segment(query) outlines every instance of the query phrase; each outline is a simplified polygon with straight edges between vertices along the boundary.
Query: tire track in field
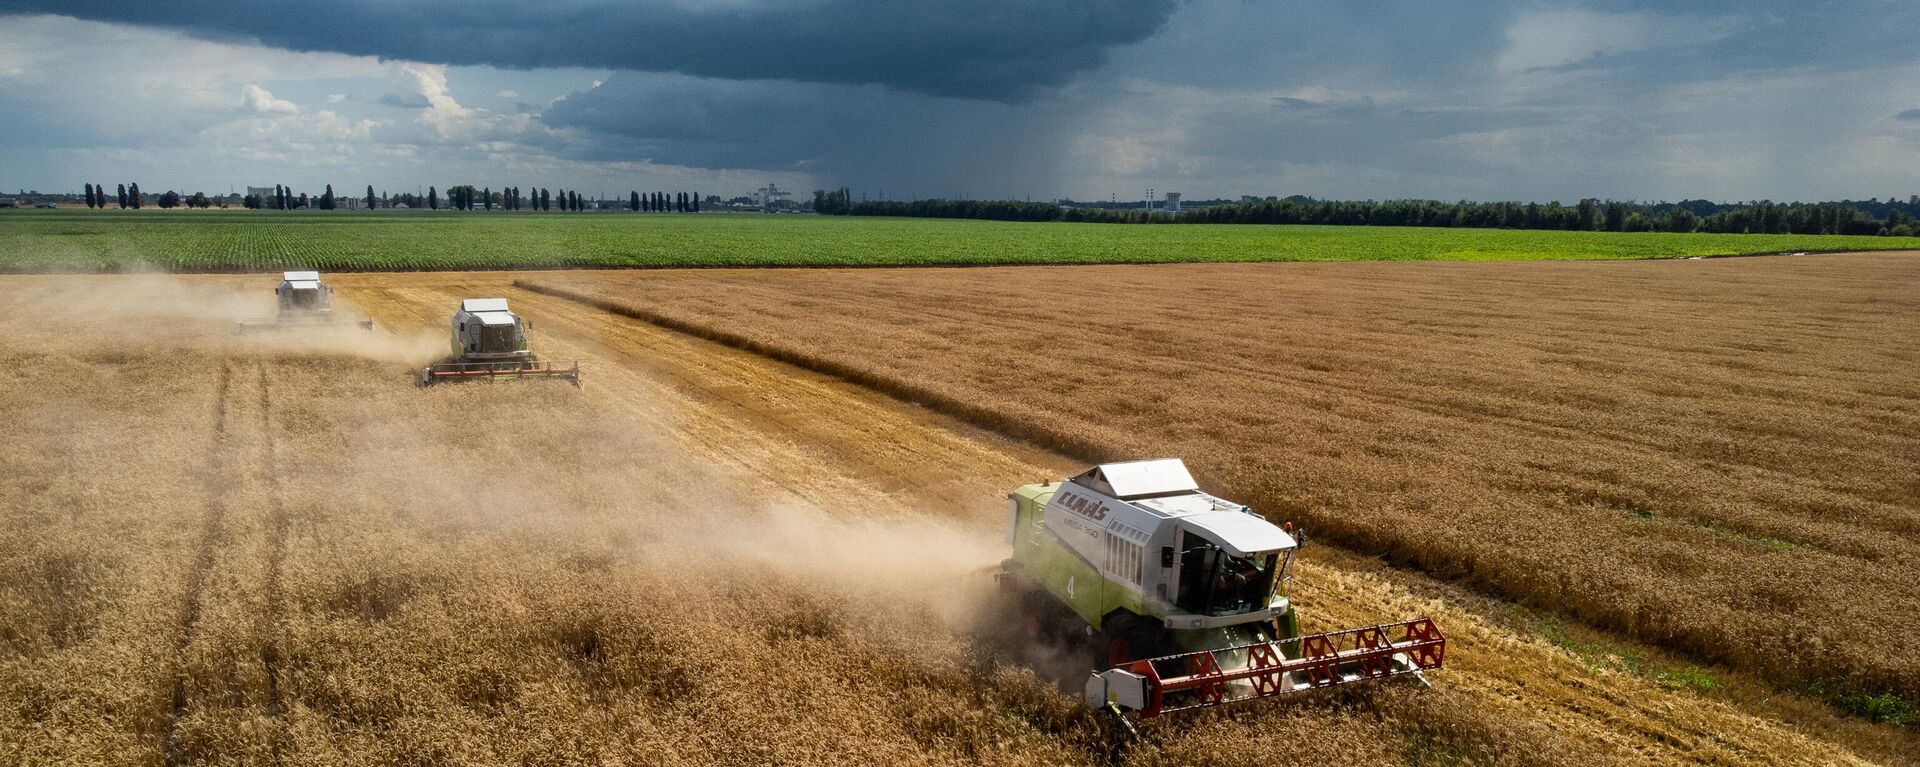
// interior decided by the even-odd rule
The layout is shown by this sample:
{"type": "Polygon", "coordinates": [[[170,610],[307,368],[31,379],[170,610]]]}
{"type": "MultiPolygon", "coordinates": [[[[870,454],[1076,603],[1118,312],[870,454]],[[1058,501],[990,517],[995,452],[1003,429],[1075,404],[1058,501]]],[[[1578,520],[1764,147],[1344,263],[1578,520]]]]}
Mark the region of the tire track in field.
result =
{"type": "Polygon", "coordinates": [[[264,588],[263,642],[261,646],[261,661],[267,685],[267,713],[272,725],[269,735],[272,764],[281,765],[286,732],[284,694],[281,681],[282,626],[285,612],[282,572],[288,534],[289,521],[285,506],[282,475],[273,420],[272,375],[264,370],[266,363],[262,363],[263,371],[259,380],[260,425],[263,433],[263,454],[266,472],[270,534],[266,580],[264,588]]]}
{"type": "Polygon", "coordinates": [[[223,534],[226,512],[226,492],[231,483],[225,453],[230,437],[230,399],[235,362],[225,361],[222,366],[216,388],[214,421],[204,478],[207,502],[198,546],[187,589],[187,599],[174,644],[174,680],[172,685],[170,714],[162,746],[167,766],[185,764],[185,756],[177,746],[182,722],[186,716],[189,686],[187,656],[199,627],[208,575],[212,571],[223,534]]]}

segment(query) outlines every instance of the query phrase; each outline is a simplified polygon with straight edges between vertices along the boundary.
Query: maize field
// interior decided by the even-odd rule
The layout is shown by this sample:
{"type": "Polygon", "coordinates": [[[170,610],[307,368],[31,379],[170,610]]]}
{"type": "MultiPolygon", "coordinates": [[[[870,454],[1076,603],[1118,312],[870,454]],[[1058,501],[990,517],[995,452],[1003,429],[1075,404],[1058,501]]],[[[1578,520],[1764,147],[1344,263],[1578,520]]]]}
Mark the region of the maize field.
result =
{"type": "Polygon", "coordinates": [[[0,211],[0,272],[82,272],[115,271],[229,272],[310,269],[344,271],[580,268],[584,267],[968,265],[1003,264],[1397,260],[1637,259],[1760,253],[1920,248],[1920,238],[1857,236],[1635,233],[1381,227],[1227,225],[1135,225],[740,214],[650,215],[620,212],[572,213],[189,211],[0,211]]]}

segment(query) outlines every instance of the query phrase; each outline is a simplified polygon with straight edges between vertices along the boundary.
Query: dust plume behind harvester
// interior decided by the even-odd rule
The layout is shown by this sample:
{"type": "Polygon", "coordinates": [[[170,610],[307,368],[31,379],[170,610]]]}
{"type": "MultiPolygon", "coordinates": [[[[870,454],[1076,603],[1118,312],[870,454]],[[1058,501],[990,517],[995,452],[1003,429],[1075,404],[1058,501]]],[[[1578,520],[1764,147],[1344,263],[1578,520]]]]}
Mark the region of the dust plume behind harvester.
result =
{"type": "Polygon", "coordinates": [[[1004,590],[1019,594],[1028,638],[1074,643],[1091,636],[1094,670],[1085,685],[1089,705],[1144,717],[1440,668],[1446,639],[1430,618],[1304,636],[1286,588],[1303,535],[1271,523],[1244,506],[1201,492],[1181,460],[1165,459],[1102,464],[1064,481],[1024,486],[1009,494],[1011,555],[995,578],[1004,590]]]}
{"type": "Polygon", "coordinates": [[[236,328],[242,333],[259,331],[331,326],[354,322],[368,330],[373,330],[373,320],[365,318],[350,320],[335,312],[331,302],[332,288],[321,280],[318,271],[287,271],[282,274],[283,280],[274,288],[279,311],[274,317],[239,321],[236,328]]]}
{"type": "Polygon", "coordinates": [[[581,371],[577,360],[543,361],[533,354],[527,340],[527,332],[532,329],[531,321],[514,314],[505,298],[465,298],[452,320],[452,357],[447,361],[430,365],[420,371],[419,383],[423,386],[456,381],[553,378],[569,380],[577,387],[581,385],[581,371]]]}

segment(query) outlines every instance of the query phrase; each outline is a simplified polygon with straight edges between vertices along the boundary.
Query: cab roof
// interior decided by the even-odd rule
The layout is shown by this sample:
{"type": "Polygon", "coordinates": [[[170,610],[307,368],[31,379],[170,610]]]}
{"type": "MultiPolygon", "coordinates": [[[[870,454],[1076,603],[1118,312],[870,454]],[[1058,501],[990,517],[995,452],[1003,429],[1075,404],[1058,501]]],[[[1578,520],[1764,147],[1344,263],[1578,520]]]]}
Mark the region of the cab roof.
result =
{"type": "Polygon", "coordinates": [[[1170,458],[1099,464],[1073,478],[1074,482],[1099,490],[1121,501],[1198,492],[1199,487],[1181,460],[1170,458]]]}
{"type": "Polygon", "coordinates": [[[1295,540],[1283,530],[1255,515],[1236,511],[1213,511],[1181,517],[1181,521],[1199,530],[1234,557],[1246,557],[1253,554],[1292,548],[1296,545],[1295,540]]]}
{"type": "Polygon", "coordinates": [[[316,282],[320,279],[318,271],[287,271],[283,273],[283,280],[290,282],[316,282]]]}
{"type": "Polygon", "coordinates": [[[471,313],[490,312],[509,312],[508,301],[504,298],[470,298],[462,300],[462,311],[471,313]]]}
{"type": "Polygon", "coordinates": [[[1059,485],[1032,486],[1037,494],[1048,494],[1048,505],[1064,505],[1071,509],[1093,507],[1104,517],[1107,529],[1123,536],[1127,530],[1153,531],[1175,522],[1209,538],[1236,557],[1294,548],[1297,544],[1291,535],[1242,505],[1200,491],[1184,465],[1178,458],[1101,464],[1088,469],[1059,485]],[[1087,495],[1104,496],[1112,505],[1087,495]]]}

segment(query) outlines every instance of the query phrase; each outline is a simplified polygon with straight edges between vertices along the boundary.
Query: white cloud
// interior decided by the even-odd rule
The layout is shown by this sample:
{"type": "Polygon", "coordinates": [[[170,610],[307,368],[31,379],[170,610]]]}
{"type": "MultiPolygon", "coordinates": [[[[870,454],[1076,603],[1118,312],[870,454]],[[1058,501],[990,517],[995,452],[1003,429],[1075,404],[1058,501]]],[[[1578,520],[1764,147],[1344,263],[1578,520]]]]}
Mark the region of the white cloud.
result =
{"type": "Polygon", "coordinates": [[[518,98],[520,94],[518,91],[510,89],[503,89],[495,93],[495,98],[510,99],[518,98]]]}
{"type": "Polygon", "coordinates": [[[1495,67],[1502,73],[1514,73],[1558,67],[1592,60],[1598,57],[1698,44],[1725,38],[1734,32],[1734,24],[1728,19],[1690,16],[1672,16],[1649,13],[1610,13],[1569,8],[1530,13],[1522,16],[1507,29],[1508,46],[1499,56],[1495,67]]]}
{"type": "Polygon", "coordinates": [[[248,112],[259,114],[296,114],[301,110],[293,102],[276,98],[268,91],[255,84],[249,83],[243,88],[243,109],[248,112]]]}
{"type": "MultiPolygon", "coordinates": [[[[0,154],[0,179],[26,187],[53,188],[115,178],[140,181],[144,188],[219,191],[238,185],[287,182],[302,188],[376,186],[395,189],[467,179],[574,187],[591,180],[607,189],[658,188],[674,183],[719,191],[752,189],[750,182],[720,183],[721,174],[640,163],[613,164],[562,159],[569,142],[530,114],[496,112],[462,105],[449,87],[447,67],[364,57],[293,52],[243,44],[207,42],[168,32],[48,16],[13,16],[0,23],[0,123],[10,124],[9,150],[0,154]],[[420,101],[418,112],[400,114],[379,104],[379,96],[397,90],[420,101]]],[[[536,83],[577,74],[530,74],[464,69],[459,82],[482,82],[480,93],[500,91],[503,78],[522,77],[536,83]]],[[[782,185],[811,183],[802,176],[774,175],[782,185]]]]}
{"type": "Polygon", "coordinates": [[[379,75],[387,66],[370,57],[266,51],[248,46],[201,41],[170,33],[43,16],[7,18],[0,26],[0,116],[17,111],[40,122],[65,126],[64,138],[124,146],[172,142],[213,125],[258,114],[284,114],[295,107],[290,100],[273,96],[266,88],[320,79],[346,79],[379,75]]]}

